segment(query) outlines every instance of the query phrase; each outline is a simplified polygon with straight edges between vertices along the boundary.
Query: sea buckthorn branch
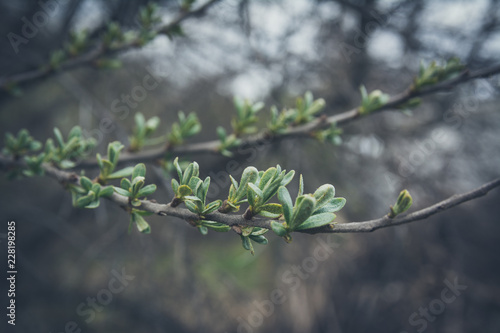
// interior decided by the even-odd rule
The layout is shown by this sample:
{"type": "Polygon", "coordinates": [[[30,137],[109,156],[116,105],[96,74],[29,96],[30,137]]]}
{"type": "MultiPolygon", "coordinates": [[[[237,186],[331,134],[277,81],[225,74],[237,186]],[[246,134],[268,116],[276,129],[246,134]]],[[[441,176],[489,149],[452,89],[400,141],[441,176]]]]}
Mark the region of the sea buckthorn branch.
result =
{"type": "MultiPolygon", "coordinates": [[[[471,72],[453,58],[441,66],[432,63],[427,67],[423,66],[411,85],[403,92],[392,97],[378,90],[368,93],[365,87],[361,87],[361,102],[359,107],[332,116],[318,115],[324,108],[325,104],[323,99],[314,100],[311,93],[307,92],[303,98],[298,97],[296,107],[280,111],[274,106],[270,108],[271,119],[266,128],[255,134],[255,117],[262,107],[261,103],[253,104],[247,101],[234,100],[238,116],[232,121],[233,133],[229,134],[221,127],[217,127],[218,140],[195,143],[186,143],[182,140],[175,142],[166,137],[151,141],[157,143],[163,143],[162,147],[151,148],[144,150],[132,149],[135,151],[122,154],[119,163],[136,162],[148,162],[162,160],[170,156],[179,156],[203,154],[220,154],[229,156],[240,149],[278,141],[291,138],[314,138],[322,142],[327,141],[337,144],[341,143],[340,135],[342,126],[354,120],[385,110],[401,110],[405,112],[420,104],[420,97],[450,90],[460,84],[476,79],[489,77],[500,73],[500,65],[471,72]],[[247,137],[241,136],[250,133],[247,137]]],[[[79,167],[91,167],[96,165],[96,160],[85,160],[80,163],[79,167]]],[[[197,124],[196,129],[191,135],[197,134],[201,128],[201,124],[197,124]]]]}
{"type": "MultiPolygon", "coordinates": [[[[318,233],[348,233],[369,232],[382,228],[395,226],[420,220],[486,194],[492,189],[500,186],[500,178],[488,183],[470,192],[453,196],[436,204],[407,215],[400,215],[410,208],[412,200],[407,190],[402,191],[395,205],[390,207],[389,213],[381,218],[369,221],[345,223],[334,223],[335,213],[345,205],[346,199],[335,197],[335,188],[329,184],[322,185],[312,194],[304,194],[302,175],[299,181],[299,191],[294,204],[286,187],[293,177],[294,172],[282,171],[279,166],[258,172],[254,167],[247,167],[239,184],[231,177],[232,184],[227,198],[223,203],[220,199],[206,204],[206,196],[210,182],[209,176],[203,181],[197,177],[196,162],[191,163],[185,170],[178,170],[180,181],[188,184],[182,201],[187,208],[179,207],[180,203],[163,204],[144,198],[153,194],[156,189],[155,184],[145,185],[146,167],[142,163],[134,166],[130,180],[122,177],[120,187],[100,185],[97,177],[93,181],[76,173],[62,170],[51,162],[41,162],[42,173],[56,179],[73,194],[73,203],[76,207],[95,208],[99,205],[100,197],[105,198],[117,204],[130,214],[130,226],[135,225],[141,233],[149,233],[152,229],[143,217],[152,214],[177,217],[184,220],[204,234],[211,230],[222,232],[233,230],[241,237],[243,247],[253,253],[252,241],[261,244],[267,244],[268,240],[264,235],[269,229],[288,242],[292,240],[291,235],[294,232],[313,234],[318,233]],[[280,203],[266,209],[266,199],[276,194],[280,203]],[[243,202],[250,204],[244,214],[237,214],[243,202]],[[229,203],[230,210],[224,206],[229,203]],[[252,211],[251,217],[247,211],[252,211]]],[[[29,159],[0,154],[0,168],[6,170],[30,170],[29,159]]],[[[18,175],[27,175],[22,172],[17,172],[18,175]]]]}

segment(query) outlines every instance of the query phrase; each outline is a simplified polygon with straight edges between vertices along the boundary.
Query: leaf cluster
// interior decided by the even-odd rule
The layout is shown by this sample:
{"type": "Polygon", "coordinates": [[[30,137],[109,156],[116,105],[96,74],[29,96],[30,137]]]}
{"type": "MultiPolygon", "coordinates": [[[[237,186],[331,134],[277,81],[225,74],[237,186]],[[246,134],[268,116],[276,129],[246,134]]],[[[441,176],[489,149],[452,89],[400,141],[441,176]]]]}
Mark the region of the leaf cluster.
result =
{"type": "Polygon", "coordinates": [[[218,150],[221,154],[227,157],[230,157],[234,154],[229,150],[240,145],[241,144],[241,140],[237,138],[237,137],[234,133],[229,135],[228,136],[226,131],[223,127],[219,126],[218,126],[216,132],[217,130],[217,135],[220,141],[220,146],[219,144],[218,150]]]}
{"type": "Polygon", "coordinates": [[[285,238],[285,240],[291,240],[290,233],[296,231],[316,228],[331,224],[336,217],[334,213],[341,209],[345,204],[346,200],[343,198],[335,197],[335,189],[333,185],[325,184],[321,186],[312,194],[303,194],[303,179],[300,177],[299,191],[294,204],[288,190],[283,186],[279,187],[278,198],[283,208],[283,215],[285,222],[281,223],[277,221],[272,221],[272,229],[276,234],[285,238]]]}
{"type": "Polygon", "coordinates": [[[29,131],[25,129],[21,129],[16,136],[9,132],[5,134],[5,145],[2,151],[3,154],[7,156],[12,156],[17,159],[19,157],[28,153],[34,152],[40,150],[42,146],[40,142],[35,140],[31,135],[30,137],[29,131]]]}
{"type": "Polygon", "coordinates": [[[199,166],[197,162],[190,163],[184,171],[180,167],[178,158],[176,158],[173,163],[179,178],[178,182],[174,177],[171,182],[171,183],[175,196],[171,203],[175,208],[175,206],[185,201],[187,196],[191,196],[196,188],[200,180],[199,175],[199,166]]]}
{"type": "Polygon", "coordinates": [[[426,86],[433,85],[440,82],[447,80],[458,75],[465,67],[461,62],[459,58],[454,57],[446,61],[445,65],[438,65],[436,61],[432,61],[427,67],[423,62],[421,62],[418,76],[414,80],[412,90],[418,90],[426,86]]]}
{"type": "Polygon", "coordinates": [[[101,197],[110,197],[113,193],[113,188],[109,186],[105,187],[101,186],[99,183],[95,183],[91,180],[84,176],[80,176],[80,186],[71,185],[70,189],[72,197],[73,206],[80,208],[89,208],[91,209],[99,207],[101,197]]]}
{"type": "Polygon", "coordinates": [[[141,200],[155,192],[157,187],[155,184],[145,185],[146,166],[142,163],[139,163],[133,168],[130,180],[126,178],[122,178],[120,183],[120,187],[113,187],[115,192],[128,198],[129,202],[132,206],[137,207],[141,205],[141,200]]]}
{"type": "Polygon", "coordinates": [[[171,130],[168,136],[168,141],[170,145],[178,145],[184,143],[184,140],[199,133],[201,130],[201,124],[196,114],[191,112],[187,117],[181,110],[178,114],[179,121],[172,124],[171,130]]]}
{"type": "Polygon", "coordinates": [[[110,180],[122,178],[131,175],[133,171],[133,167],[127,167],[117,171],[114,171],[117,165],[119,160],[120,152],[124,147],[119,141],[115,141],[109,144],[108,143],[107,159],[103,159],[99,153],[96,154],[97,161],[100,171],[98,178],[98,183],[104,184],[110,180]]]}
{"type": "Polygon", "coordinates": [[[268,203],[271,198],[276,194],[280,186],[285,186],[289,184],[293,178],[295,173],[293,170],[287,173],[286,170],[281,170],[281,168],[278,164],[276,167],[272,167],[264,171],[260,171],[257,179],[255,183],[247,183],[247,196],[249,207],[245,214],[245,218],[249,219],[258,214],[271,218],[277,218],[282,214],[281,205],[273,203],[268,203]]]}
{"type": "Polygon", "coordinates": [[[138,151],[148,144],[148,140],[151,136],[157,129],[160,123],[160,119],[155,116],[147,120],[147,121],[142,113],[137,112],[134,117],[135,125],[133,129],[133,135],[129,139],[130,145],[129,150],[133,152],[138,151]]]}
{"type": "Polygon", "coordinates": [[[232,119],[231,123],[234,135],[237,137],[243,134],[252,134],[258,131],[255,125],[259,119],[256,115],[264,106],[264,102],[260,102],[253,104],[248,100],[235,97],[233,101],[237,113],[237,117],[232,119]]]}
{"type": "Polygon", "coordinates": [[[390,95],[386,94],[379,90],[374,90],[368,94],[366,89],[363,84],[360,88],[361,96],[362,98],[361,105],[358,110],[361,115],[366,115],[374,111],[379,109],[385,105],[390,99],[390,95]]]}
{"type": "Polygon", "coordinates": [[[313,94],[309,91],[305,93],[304,97],[298,97],[296,100],[296,108],[284,109],[280,112],[278,110],[274,105],[270,110],[271,114],[271,119],[267,126],[270,132],[275,134],[284,132],[289,126],[299,125],[311,122],[316,118],[317,114],[323,110],[325,106],[325,102],[324,99],[318,99],[314,100],[313,94]]]}
{"type": "Polygon", "coordinates": [[[85,139],[79,126],[75,126],[69,132],[67,140],[64,140],[62,133],[58,128],[54,128],[55,141],[49,138],[46,142],[45,147],[45,155],[44,160],[55,164],[62,168],[71,168],[76,165],[75,161],[87,155],[95,146],[95,141],[93,138],[85,139]]]}

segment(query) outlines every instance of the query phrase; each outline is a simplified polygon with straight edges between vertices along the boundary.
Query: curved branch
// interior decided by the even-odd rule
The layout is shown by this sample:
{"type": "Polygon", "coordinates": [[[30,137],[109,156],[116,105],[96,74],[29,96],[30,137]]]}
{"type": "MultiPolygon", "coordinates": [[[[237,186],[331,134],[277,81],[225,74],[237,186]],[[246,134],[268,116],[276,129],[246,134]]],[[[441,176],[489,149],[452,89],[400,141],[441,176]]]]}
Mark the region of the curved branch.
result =
{"type": "MultiPolygon", "coordinates": [[[[358,108],[356,108],[328,117],[320,117],[313,121],[304,125],[290,127],[286,132],[279,134],[272,134],[266,131],[260,133],[241,140],[240,145],[231,149],[233,151],[240,149],[278,141],[285,139],[301,137],[304,138],[313,138],[312,133],[316,130],[322,129],[334,124],[341,126],[356,119],[367,115],[361,115],[358,108]]],[[[459,84],[467,82],[476,79],[492,76],[500,73],[500,64],[493,67],[472,72],[466,70],[462,72],[457,76],[444,82],[425,88],[418,90],[412,90],[411,87],[401,93],[394,96],[384,105],[368,114],[368,115],[382,111],[396,108],[413,98],[432,94],[449,90],[459,84]]],[[[163,158],[168,152],[176,156],[181,156],[189,154],[219,154],[220,140],[205,141],[207,142],[187,144],[171,147],[167,145],[160,148],[146,150],[135,153],[123,153],[120,158],[120,163],[153,161],[163,158]]],[[[96,166],[96,160],[86,160],[78,164],[79,167],[89,167],[96,166]]]]}
{"type": "MultiPolygon", "coordinates": [[[[500,177],[469,192],[452,196],[447,199],[412,213],[393,218],[390,218],[386,215],[380,218],[367,221],[344,223],[336,223],[320,228],[297,231],[296,232],[312,234],[323,233],[360,233],[371,232],[383,228],[391,227],[426,219],[431,216],[466,202],[483,196],[493,189],[500,186],[500,177]]],[[[174,207],[170,204],[160,204],[153,200],[141,200],[140,209],[162,216],[173,216],[184,220],[193,226],[200,217],[185,208],[178,207],[174,207]]],[[[250,226],[271,229],[271,225],[272,219],[260,218],[245,219],[243,215],[225,214],[219,212],[215,212],[207,215],[202,219],[218,222],[233,227],[243,227],[250,226]]],[[[43,166],[45,173],[63,184],[79,184],[79,177],[76,173],[64,171],[45,163],[43,166]]],[[[128,198],[114,192],[108,199],[117,204],[126,210],[131,208],[128,198]]],[[[0,166],[6,169],[26,166],[22,161],[14,161],[0,154],[0,166]]]]}
{"type": "Polygon", "coordinates": [[[345,223],[335,223],[333,228],[319,228],[308,233],[354,233],[371,232],[383,228],[405,224],[425,219],[431,216],[466,202],[483,196],[493,189],[500,186],[500,177],[479,187],[469,192],[455,195],[435,204],[412,213],[401,216],[400,217],[390,218],[387,215],[381,218],[368,221],[345,223]]]}
{"type": "MultiPolygon", "coordinates": [[[[122,47],[112,50],[105,48],[103,42],[99,42],[90,50],[74,58],[69,59],[60,64],[58,68],[45,67],[20,73],[7,77],[0,78],[0,88],[7,88],[8,86],[15,85],[37,79],[41,79],[49,76],[49,75],[68,70],[92,63],[101,57],[116,54],[116,53],[142,47],[143,46],[135,43],[123,45],[122,47]]],[[[189,18],[203,14],[208,8],[220,0],[210,0],[196,9],[189,11],[184,11],[168,24],[159,27],[153,30],[158,34],[168,34],[179,24],[189,18]]]]}

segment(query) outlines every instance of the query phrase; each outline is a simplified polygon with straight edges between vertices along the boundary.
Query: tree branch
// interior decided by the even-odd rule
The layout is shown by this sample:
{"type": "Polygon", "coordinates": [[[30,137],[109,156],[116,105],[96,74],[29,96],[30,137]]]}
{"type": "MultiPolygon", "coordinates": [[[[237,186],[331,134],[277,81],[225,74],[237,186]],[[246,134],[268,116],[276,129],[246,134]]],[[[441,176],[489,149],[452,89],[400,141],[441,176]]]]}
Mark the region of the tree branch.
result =
{"type": "MultiPolygon", "coordinates": [[[[344,223],[335,223],[320,228],[297,231],[296,232],[312,234],[323,233],[360,233],[371,232],[383,228],[390,227],[422,220],[468,201],[484,196],[491,190],[500,186],[500,177],[469,192],[452,196],[447,199],[412,213],[393,218],[390,218],[386,215],[380,218],[368,221],[344,223]]],[[[146,211],[162,216],[173,216],[184,220],[193,225],[202,218],[187,209],[179,207],[174,207],[170,204],[160,204],[153,200],[141,200],[140,209],[146,211]]],[[[203,219],[218,222],[233,227],[243,227],[250,226],[271,229],[271,222],[276,220],[265,218],[253,218],[249,220],[244,218],[243,215],[231,214],[225,214],[218,212],[214,212],[203,217],[203,219]]],[[[43,167],[47,175],[57,180],[63,185],[70,184],[79,184],[80,177],[75,173],[61,170],[49,164],[44,164],[43,167]]],[[[19,168],[26,168],[25,162],[20,161],[15,161],[0,154],[0,167],[4,169],[19,168]]],[[[132,208],[127,197],[114,193],[106,199],[108,199],[128,211],[132,208]]]]}
{"type": "MultiPolygon", "coordinates": [[[[283,133],[279,134],[272,134],[267,131],[242,139],[240,145],[231,149],[233,151],[240,149],[278,141],[285,139],[301,137],[304,138],[313,138],[312,133],[317,130],[325,128],[335,124],[339,127],[359,118],[366,116],[361,114],[358,108],[356,108],[328,117],[320,117],[313,121],[304,125],[291,127],[283,133]]],[[[448,80],[429,87],[418,90],[407,89],[403,92],[394,96],[384,105],[368,114],[369,115],[378,112],[395,108],[414,98],[450,90],[452,88],[460,84],[476,79],[488,77],[500,73],[500,65],[498,65],[487,69],[483,69],[472,72],[465,70],[454,78],[448,80]]],[[[186,144],[172,147],[167,145],[163,147],[141,151],[136,153],[124,152],[120,158],[120,163],[152,161],[163,158],[165,154],[170,153],[175,156],[181,156],[191,154],[219,154],[220,140],[213,140],[199,143],[186,144]]],[[[87,160],[79,163],[78,167],[91,167],[96,166],[96,160],[87,160]]]]}
{"type": "Polygon", "coordinates": [[[484,196],[491,190],[500,186],[500,177],[479,187],[469,192],[455,195],[452,196],[447,199],[425,208],[412,213],[401,216],[400,217],[390,218],[386,215],[380,218],[368,221],[359,222],[343,223],[334,224],[334,228],[319,228],[315,230],[310,230],[310,233],[352,233],[371,232],[383,228],[395,226],[425,219],[431,216],[471,200],[484,196]]]}
{"type": "MultiPolygon", "coordinates": [[[[126,44],[116,49],[111,50],[105,47],[103,42],[99,42],[94,47],[85,53],[73,58],[67,60],[61,63],[57,68],[45,67],[16,74],[6,77],[0,78],[0,88],[8,88],[9,86],[16,85],[29,81],[38,79],[42,79],[53,74],[90,64],[101,57],[108,56],[121,52],[141,47],[143,46],[135,43],[130,44],[126,44]]],[[[189,11],[184,11],[176,18],[172,22],[154,29],[154,32],[158,34],[168,34],[179,24],[189,18],[203,14],[208,8],[220,0],[210,0],[196,9],[189,11]]]]}

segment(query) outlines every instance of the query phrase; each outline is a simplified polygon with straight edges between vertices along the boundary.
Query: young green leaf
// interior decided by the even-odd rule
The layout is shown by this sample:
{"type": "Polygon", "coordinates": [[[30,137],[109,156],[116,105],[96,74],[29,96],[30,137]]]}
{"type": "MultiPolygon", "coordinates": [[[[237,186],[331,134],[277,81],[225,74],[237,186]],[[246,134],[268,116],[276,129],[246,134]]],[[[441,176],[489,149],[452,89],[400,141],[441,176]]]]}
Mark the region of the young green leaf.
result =
{"type": "Polygon", "coordinates": [[[289,226],[292,231],[294,230],[312,215],[316,200],[311,195],[306,195],[301,197],[297,198],[296,206],[290,222],[289,226]]]}
{"type": "Polygon", "coordinates": [[[249,183],[250,183],[254,184],[258,177],[258,170],[254,167],[248,167],[243,171],[239,187],[235,185],[236,190],[235,197],[235,203],[236,203],[244,198],[246,194],[246,188],[249,183]]]}
{"type": "Polygon", "coordinates": [[[262,245],[266,245],[268,244],[268,240],[265,236],[259,235],[258,236],[254,235],[250,235],[249,238],[257,243],[261,244],[262,245]]]}
{"type": "Polygon", "coordinates": [[[218,209],[221,205],[222,204],[221,200],[217,200],[217,201],[212,202],[208,204],[205,208],[202,213],[203,215],[212,213],[213,212],[218,209]]]}
{"type": "Polygon", "coordinates": [[[113,187],[109,186],[105,187],[102,187],[100,192],[99,195],[101,197],[110,197],[113,193],[114,192],[113,187]]]}
{"type": "Polygon", "coordinates": [[[198,229],[202,235],[205,235],[203,236],[207,235],[208,231],[207,227],[202,225],[197,227],[199,228],[198,229]]]}
{"type": "Polygon", "coordinates": [[[178,187],[178,192],[181,197],[187,196],[192,194],[192,191],[190,187],[186,185],[182,185],[178,187]]]}
{"type": "Polygon", "coordinates": [[[271,227],[274,233],[275,232],[278,236],[282,237],[286,235],[287,234],[287,230],[283,224],[276,221],[271,221],[271,227]]]}
{"type": "Polygon", "coordinates": [[[200,221],[202,225],[217,232],[226,232],[232,229],[231,228],[231,227],[227,225],[212,221],[202,220],[200,221]]]}
{"type": "Polygon", "coordinates": [[[107,176],[107,179],[117,179],[130,176],[132,173],[134,168],[132,167],[127,167],[112,173],[107,176]]]}
{"type": "Polygon", "coordinates": [[[293,212],[293,205],[291,197],[288,191],[285,187],[281,186],[278,191],[278,198],[279,200],[282,205],[283,214],[285,219],[288,223],[290,223],[293,212]]]}
{"type": "Polygon", "coordinates": [[[185,200],[184,202],[187,208],[192,212],[196,214],[198,214],[200,213],[198,207],[198,205],[192,201],[188,200],[185,200]]]}
{"type": "Polygon", "coordinates": [[[174,192],[176,194],[178,193],[179,185],[178,181],[176,179],[172,178],[171,185],[174,192]]]}
{"type": "Polygon", "coordinates": [[[248,190],[255,196],[260,197],[258,198],[263,199],[264,195],[261,189],[254,184],[250,183],[248,185],[248,190]]]}
{"type": "Polygon", "coordinates": [[[329,224],[335,219],[336,215],[332,213],[320,213],[322,214],[313,215],[311,216],[296,228],[295,230],[303,230],[307,229],[316,228],[329,224]]]}
{"type": "Polygon", "coordinates": [[[141,215],[134,212],[134,213],[131,214],[132,222],[134,222],[141,233],[149,234],[151,231],[151,229],[149,225],[141,215]]]}
{"type": "Polygon", "coordinates": [[[315,209],[317,210],[318,209],[329,203],[335,196],[335,189],[332,185],[328,184],[324,184],[317,189],[314,194],[314,197],[316,201],[315,209]]]}
{"type": "Polygon", "coordinates": [[[297,197],[302,196],[303,194],[304,189],[303,178],[302,174],[300,174],[299,181],[299,189],[297,197]]]}
{"type": "Polygon", "coordinates": [[[137,197],[146,197],[152,194],[156,191],[157,186],[155,184],[151,184],[149,185],[148,185],[139,190],[137,197]]]}
{"type": "Polygon", "coordinates": [[[95,193],[94,193],[90,191],[87,195],[80,197],[76,202],[76,206],[80,208],[83,208],[90,204],[91,202],[95,200],[95,193]]]}
{"type": "Polygon", "coordinates": [[[279,217],[282,213],[282,206],[279,204],[273,203],[269,203],[260,207],[260,211],[259,214],[266,217],[271,218],[275,218],[279,217]]]}
{"type": "Polygon", "coordinates": [[[113,187],[114,191],[119,194],[123,196],[130,197],[131,197],[132,193],[128,190],[122,189],[124,188],[113,187]]]}
{"type": "Polygon", "coordinates": [[[100,203],[100,200],[97,198],[95,199],[86,206],[85,207],[85,208],[94,209],[98,207],[100,203]]]}
{"type": "Polygon", "coordinates": [[[145,177],[146,172],[146,168],[144,164],[142,163],[138,163],[133,169],[132,175],[132,179],[134,179],[137,177],[145,177]]]}
{"type": "Polygon", "coordinates": [[[123,178],[120,183],[120,187],[123,189],[128,191],[131,187],[132,185],[129,179],[125,178],[123,178]]]}
{"type": "Polygon", "coordinates": [[[346,202],[346,198],[338,197],[333,199],[328,203],[319,209],[315,209],[315,214],[329,212],[331,213],[336,212],[343,208],[346,202]]]}
{"type": "Polygon", "coordinates": [[[182,179],[183,173],[178,161],[178,157],[175,158],[173,163],[178,175],[179,181],[183,182],[182,181],[182,179]]]}
{"type": "Polygon", "coordinates": [[[252,255],[254,254],[254,250],[250,240],[249,237],[240,235],[240,236],[242,240],[242,244],[244,248],[252,253],[252,255]]]}
{"type": "Polygon", "coordinates": [[[88,178],[84,176],[83,176],[81,177],[80,178],[80,183],[83,188],[87,191],[90,191],[92,187],[93,184],[91,180],[88,178]]]}

